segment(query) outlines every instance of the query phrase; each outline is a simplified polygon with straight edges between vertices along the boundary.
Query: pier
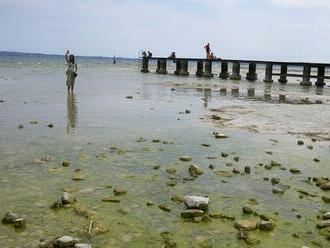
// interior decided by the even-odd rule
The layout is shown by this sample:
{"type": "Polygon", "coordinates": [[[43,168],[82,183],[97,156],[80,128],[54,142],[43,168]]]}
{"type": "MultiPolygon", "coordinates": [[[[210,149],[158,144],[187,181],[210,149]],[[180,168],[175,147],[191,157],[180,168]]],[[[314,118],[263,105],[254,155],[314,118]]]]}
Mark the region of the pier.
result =
{"type": "Polygon", "coordinates": [[[330,75],[326,75],[326,69],[330,68],[330,64],[322,63],[290,62],[267,61],[247,60],[217,59],[212,60],[196,58],[175,58],[155,57],[149,58],[143,56],[141,66],[141,72],[145,73],[149,73],[149,61],[157,61],[157,66],[156,73],[161,74],[167,74],[167,63],[174,63],[176,68],[173,74],[180,76],[187,76],[191,73],[198,77],[211,78],[217,75],[220,79],[241,80],[244,75],[241,75],[241,65],[248,65],[248,71],[244,78],[249,81],[254,81],[258,80],[257,68],[262,66],[265,71],[264,75],[263,82],[268,83],[273,83],[274,81],[273,76],[278,76],[278,82],[285,85],[288,81],[287,77],[297,77],[301,78],[300,85],[305,86],[312,86],[311,79],[316,79],[315,84],[316,86],[321,87],[325,86],[325,79],[330,79],[330,75]],[[216,73],[212,72],[213,65],[220,62],[220,71],[216,73]],[[196,72],[189,72],[189,63],[196,63],[196,72]],[[274,72],[275,68],[278,72],[274,72]]]}

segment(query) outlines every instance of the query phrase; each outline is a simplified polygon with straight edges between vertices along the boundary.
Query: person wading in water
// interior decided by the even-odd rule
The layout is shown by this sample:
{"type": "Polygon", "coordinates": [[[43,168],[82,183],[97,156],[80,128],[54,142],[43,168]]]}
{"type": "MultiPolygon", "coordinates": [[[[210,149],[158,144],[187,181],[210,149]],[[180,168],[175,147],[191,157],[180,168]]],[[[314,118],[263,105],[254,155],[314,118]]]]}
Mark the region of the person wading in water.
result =
{"type": "Polygon", "coordinates": [[[69,93],[73,93],[75,79],[77,76],[77,69],[78,71],[77,65],[75,62],[75,58],[73,54],[70,54],[69,50],[67,50],[65,55],[65,59],[68,65],[67,72],[66,70],[67,79],[67,83],[66,81],[68,92],[69,93]]]}

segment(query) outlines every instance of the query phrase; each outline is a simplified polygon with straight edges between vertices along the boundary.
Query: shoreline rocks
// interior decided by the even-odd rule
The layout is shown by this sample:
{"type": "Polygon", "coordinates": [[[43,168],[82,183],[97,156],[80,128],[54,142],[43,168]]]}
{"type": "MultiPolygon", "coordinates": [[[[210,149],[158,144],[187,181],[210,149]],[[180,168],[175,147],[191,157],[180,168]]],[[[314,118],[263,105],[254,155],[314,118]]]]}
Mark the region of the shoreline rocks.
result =
{"type": "Polygon", "coordinates": [[[184,199],[184,203],[187,209],[195,209],[202,210],[204,211],[208,209],[209,199],[208,197],[196,196],[185,196],[184,199]]]}

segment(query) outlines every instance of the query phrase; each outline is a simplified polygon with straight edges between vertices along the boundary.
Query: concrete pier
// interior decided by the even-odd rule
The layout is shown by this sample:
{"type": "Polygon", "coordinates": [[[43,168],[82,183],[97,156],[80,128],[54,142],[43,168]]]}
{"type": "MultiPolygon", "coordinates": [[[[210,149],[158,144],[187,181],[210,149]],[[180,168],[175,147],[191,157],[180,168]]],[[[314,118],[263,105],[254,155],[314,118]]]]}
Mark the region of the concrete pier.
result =
{"type": "Polygon", "coordinates": [[[283,84],[287,83],[287,65],[283,65],[285,64],[281,65],[280,73],[280,77],[278,81],[279,83],[283,83],[283,84]]]}
{"type": "Polygon", "coordinates": [[[212,61],[205,61],[205,70],[203,74],[203,77],[209,78],[213,77],[212,68],[212,61]]]}
{"type": "Polygon", "coordinates": [[[279,102],[285,102],[286,100],[286,95],[282,94],[280,94],[279,97],[279,102]]]}
{"type": "Polygon", "coordinates": [[[323,87],[325,84],[324,79],[325,81],[325,68],[324,66],[320,66],[318,67],[317,80],[315,84],[316,86],[323,87]]]}
{"type": "Polygon", "coordinates": [[[248,87],[247,92],[248,97],[253,98],[255,97],[255,88],[249,88],[248,87]]]}
{"type": "Polygon", "coordinates": [[[147,73],[149,72],[148,67],[149,63],[149,59],[147,57],[143,57],[142,62],[142,67],[141,72],[143,73],[147,73]]]}
{"type": "Polygon", "coordinates": [[[230,79],[233,80],[239,80],[241,79],[240,70],[240,62],[235,62],[234,64],[233,62],[232,73],[230,76],[230,79]]]}
{"type": "Polygon", "coordinates": [[[221,62],[221,71],[219,77],[219,78],[223,79],[227,79],[229,77],[228,66],[228,62],[221,62]]]}
{"type": "Polygon", "coordinates": [[[246,75],[246,79],[250,81],[254,81],[257,80],[256,65],[256,63],[250,63],[249,66],[249,70],[247,74],[246,75]]]}
{"type": "Polygon", "coordinates": [[[303,69],[303,77],[301,83],[300,81],[300,85],[305,86],[311,86],[312,84],[310,80],[311,76],[311,66],[308,64],[304,64],[303,69]]]}
{"type": "Polygon", "coordinates": [[[231,94],[234,96],[238,97],[239,95],[239,88],[232,88],[231,90],[231,94]]]}
{"type": "Polygon", "coordinates": [[[220,94],[223,95],[227,95],[227,89],[225,88],[221,88],[220,90],[220,94]]]}
{"type": "Polygon", "coordinates": [[[166,70],[167,64],[167,60],[165,59],[158,59],[157,62],[157,68],[156,72],[159,74],[167,74],[167,68],[166,70]]]}
{"type": "Polygon", "coordinates": [[[201,77],[203,76],[204,68],[204,62],[202,60],[198,60],[200,61],[197,61],[197,66],[196,75],[197,77],[201,77]]]}
{"type": "Polygon", "coordinates": [[[273,69],[273,65],[272,63],[268,63],[267,65],[266,63],[265,76],[264,82],[267,83],[272,83],[273,81],[272,77],[273,69]]]}
{"type": "Polygon", "coordinates": [[[176,62],[176,69],[175,73],[176,75],[187,76],[189,75],[188,68],[188,60],[184,59],[178,59],[176,62]]]}

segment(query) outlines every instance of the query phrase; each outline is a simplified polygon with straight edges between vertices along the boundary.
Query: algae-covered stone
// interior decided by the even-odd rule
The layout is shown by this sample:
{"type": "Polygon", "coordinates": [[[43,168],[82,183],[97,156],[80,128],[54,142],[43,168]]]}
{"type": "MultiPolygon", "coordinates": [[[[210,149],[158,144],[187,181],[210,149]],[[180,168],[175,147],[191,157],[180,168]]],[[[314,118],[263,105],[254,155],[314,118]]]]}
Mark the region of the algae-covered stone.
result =
{"type": "Polygon", "coordinates": [[[153,139],[152,142],[155,143],[160,143],[162,141],[159,139],[153,139]]]}
{"type": "Polygon", "coordinates": [[[190,175],[193,176],[198,176],[203,174],[203,170],[202,170],[196,165],[192,164],[191,166],[190,164],[189,171],[190,175]]]}
{"type": "Polygon", "coordinates": [[[219,133],[215,133],[214,136],[216,139],[223,139],[228,138],[228,136],[224,134],[219,133]]]}
{"type": "Polygon", "coordinates": [[[317,228],[321,229],[330,227],[330,219],[322,221],[321,222],[317,224],[317,228]]]}
{"type": "Polygon", "coordinates": [[[13,223],[15,228],[25,228],[26,226],[26,219],[24,218],[19,218],[15,219],[13,223]]]}
{"type": "Polygon", "coordinates": [[[228,153],[224,152],[221,152],[221,156],[225,158],[228,157],[228,153]]]}
{"type": "Polygon", "coordinates": [[[75,197],[71,195],[71,194],[67,192],[63,192],[63,196],[62,194],[61,199],[63,205],[72,204],[76,201],[75,197]]]}
{"type": "Polygon", "coordinates": [[[155,204],[151,201],[147,201],[146,205],[149,206],[153,206],[155,204]]]}
{"type": "Polygon", "coordinates": [[[169,168],[165,171],[170,174],[175,174],[176,173],[176,169],[174,168],[169,168]]]}
{"type": "Polygon", "coordinates": [[[2,218],[1,222],[4,224],[13,224],[16,219],[18,219],[18,215],[14,213],[10,212],[7,212],[3,218],[2,218]]]}
{"type": "Polygon", "coordinates": [[[197,209],[188,209],[182,212],[181,213],[181,218],[189,219],[191,218],[198,217],[202,217],[204,213],[204,211],[197,209]]]}
{"type": "Polygon", "coordinates": [[[244,168],[244,172],[247,174],[250,174],[251,172],[251,168],[249,166],[245,166],[244,168]]]}
{"type": "Polygon", "coordinates": [[[231,220],[235,220],[235,216],[229,215],[230,214],[220,213],[211,213],[208,215],[212,218],[219,219],[231,220]]]}
{"type": "Polygon", "coordinates": [[[70,166],[70,162],[65,160],[65,161],[62,162],[62,166],[65,167],[66,167],[70,166]]]}
{"type": "Polygon", "coordinates": [[[234,223],[234,227],[237,229],[241,229],[242,228],[248,231],[255,230],[257,229],[258,223],[256,220],[239,220],[234,223]]]}
{"type": "Polygon", "coordinates": [[[289,171],[293,174],[300,174],[301,172],[301,170],[297,168],[291,168],[289,171]]]}
{"type": "Polygon", "coordinates": [[[330,197],[328,196],[322,196],[321,199],[326,203],[330,203],[330,197]]]}
{"type": "Polygon", "coordinates": [[[169,207],[164,204],[161,204],[157,206],[162,210],[166,212],[170,212],[171,210],[169,207]]]}
{"type": "Polygon", "coordinates": [[[88,244],[78,243],[80,244],[75,244],[75,247],[73,248],[91,248],[93,247],[89,244],[88,244]]]}
{"type": "Polygon", "coordinates": [[[70,248],[75,246],[79,241],[79,240],[70,236],[63,236],[63,237],[56,239],[54,246],[54,247],[59,248],[70,248]]]}
{"type": "Polygon", "coordinates": [[[325,191],[329,191],[330,189],[330,183],[326,183],[328,184],[324,184],[320,185],[320,189],[321,189],[325,191]]]}
{"type": "Polygon", "coordinates": [[[274,185],[273,189],[273,193],[276,194],[284,194],[287,188],[288,187],[283,186],[285,185],[279,184],[275,184],[277,185],[274,185]]]}
{"type": "Polygon", "coordinates": [[[198,196],[185,196],[184,199],[184,203],[187,209],[199,209],[205,211],[207,208],[208,210],[209,199],[208,197],[198,196]]]}
{"type": "Polygon", "coordinates": [[[271,166],[274,167],[279,166],[277,167],[281,167],[283,165],[278,162],[272,160],[271,162],[271,166]]]}
{"type": "Polygon", "coordinates": [[[245,206],[242,208],[243,214],[247,214],[248,215],[253,214],[253,212],[254,212],[252,208],[245,206]]]}
{"type": "Polygon", "coordinates": [[[313,145],[308,145],[307,148],[311,150],[313,149],[313,145]]]}
{"type": "Polygon", "coordinates": [[[217,176],[224,177],[231,177],[232,175],[233,174],[228,171],[216,171],[214,172],[217,176]]]}
{"type": "Polygon", "coordinates": [[[210,164],[209,167],[209,169],[213,170],[215,168],[214,165],[210,164]]]}
{"type": "Polygon", "coordinates": [[[85,176],[83,172],[79,169],[77,169],[74,173],[73,178],[72,176],[72,180],[77,181],[79,181],[84,180],[85,176]]]}
{"type": "Polygon", "coordinates": [[[103,202],[107,202],[118,203],[120,202],[120,199],[113,197],[106,197],[102,199],[103,202]]]}
{"type": "Polygon", "coordinates": [[[280,178],[276,177],[272,177],[271,180],[272,185],[279,184],[280,182],[280,178]]]}
{"type": "Polygon", "coordinates": [[[127,192],[124,188],[120,187],[115,187],[113,193],[114,191],[114,195],[118,196],[121,195],[125,195],[127,192]]]}
{"type": "Polygon", "coordinates": [[[272,231],[274,229],[274,225],[272,221],[268,221],[262,220],[258,223],[258,226],[259,230],[266,231],[272,231]]]}
{"type": "Polygon", "coordinates": [[[234,161],[239,162],[239,156],[235,156],[233,159],[234,161]]]}
{"type": "Polygon", "coordinates": [[[23,129],[25,127],[21,124],[19,125],[18,126],[19,129],[23,129]]]}
{"type": "Polygon", "coordinates": [[[169,179],[169,180],[166,184],[171,187],[173,187],[177,184],[177,180],[174,178],[173,178],[169,179]]]}
{"type": "Polygon", "coordinates": [[[304,145],[304,141],[300,140],[298,140],[297,144],[300,145],[304,145]]]}
{"type": "Polygon", "coordinates": [[[87,219],[91,217],[92,216],[92,212],[85,207],[83,206],[75,206],[73,209],[73,213],[76,215],[87,218],[87,219]]]}
{"type": "Polygon", "coordinates": [[[178,195],[175,195],[171,197],[171,200],[174,202],[180,203],[184,202],[184,198],[183,197],[178,195]]]}
{"type": "Polygon", "coordinates": [[[188,162],[192,160],[193,159],[189,156],[186,155],[182,156],[179,158],[181,161],[188,162]]]}

